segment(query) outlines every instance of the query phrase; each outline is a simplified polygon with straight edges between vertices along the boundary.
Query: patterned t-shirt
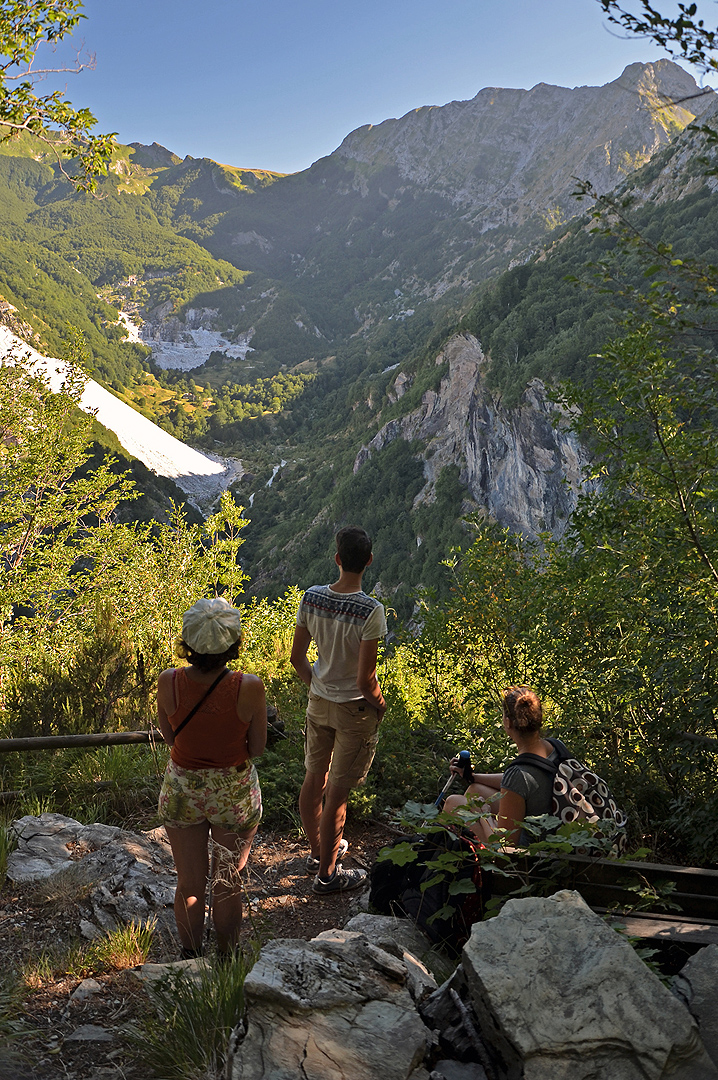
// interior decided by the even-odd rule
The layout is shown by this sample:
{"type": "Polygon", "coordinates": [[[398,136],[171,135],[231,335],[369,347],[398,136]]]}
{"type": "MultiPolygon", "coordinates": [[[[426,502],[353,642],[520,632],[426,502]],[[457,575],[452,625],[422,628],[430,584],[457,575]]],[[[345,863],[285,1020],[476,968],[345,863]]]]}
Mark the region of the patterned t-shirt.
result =
{"type": "Polygon", "coordinates": [[[362,696],[357,686],[359,648],[361,640],[376,640],[386,635],[387,629],[384,607],[380,602],[361,591],[352,593],[339,593],[326,586],[312,586],[303,596],[297,615],[297,625],[307,629],[317,646],[318,657],[313,666],[311,692],[328,700],[339,702],[355,700],[362,696]]]}

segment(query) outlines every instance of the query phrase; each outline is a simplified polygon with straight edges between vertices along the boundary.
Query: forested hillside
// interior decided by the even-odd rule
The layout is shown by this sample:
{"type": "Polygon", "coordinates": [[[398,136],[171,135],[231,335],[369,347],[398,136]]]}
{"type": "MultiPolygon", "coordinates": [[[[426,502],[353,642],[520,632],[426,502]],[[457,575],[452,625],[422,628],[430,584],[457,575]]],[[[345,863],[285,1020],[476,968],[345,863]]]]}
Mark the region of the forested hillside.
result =
{"type": "MultiPolygon", "coordinates": [[[[165,429],[201,448],[241,458],[247,472],[236,498],[251,507],[253,526],[244,553],[255,591],[280,592],[286,582],[321,575],[321,555],[336,524],[361,516],[377,535],[377,574],[405,614],[416,584],[445,588],[441,557],[464,536],[461,513],[484,506],[482,495],[469,487],[459,449],[426,491],[428,439],[405,432],[398,442],[383,438],[384,425],[424,407],[425,395],[439,392],[449,368],[436,357],[456,329],[476,335],[489,362],[481,384],[505,406],[517,405],[529,378],[591,374],[591,354],[616,322],[597,292],[582,293],[566,280],[611,241],[588,237],[582,224],[560,224],[584,208],[571,197],[578,167],[603,192],[667,145],[692,118],[682,99],[701,112],[711,107],[712,94],[697,98],[692,78],[668,61],[630,68],[609,86],[572,91],[542,85],[529,91],[483,91],[472,101],[416,113],[349,136],[334,154],[295,176],[231,168],[208,160],[180,159],[161,146],[118,147],[97,196],[74,192],[24,137],[2,145],[1,293],[53,352],[60,352],[68,321],[86,335],[96,378],[165,429]],[[378,432],[383,448],[357,468],[358,456],[378,432]]],[[[694,177],[691,192],[678,180],[670,197],[643,214],[657,234],[678,214],[682,241],[707,251],[711,233],[694,227],[704,209],[694,177]]]]}
{"type": "MultiPolygon", "coordinates": [[[[311,427],[319,442],[334,437],[332,462],[309,470],[319,480],[317,496],[309,489],[300,496],[306,519],[313,522],[308,536],[329,536],[330,521],[339,520],[349,492],[366,497],[372,483],[371,514],[380,521],[384,505],[387,521],[392,515],[391,477],[402,454],[416,466],[428,454],[424,446],[393,442],[371,458],[371,479],[365,465],[356,475],[348,470],[355,465],[358,440],[366,444],[378,430],[416,409],[427,391],[436,390],[448,367],[437,364],[443,345],[458,331],[476,335],[486,356],[478,394],[494,408],[514,408],[519,427],[526,412],[519,407],[528,383],[537,377],[549,385],[571,378],[578,386],[591,386],[604,365],[596,356],[608,340],[623,334],[622,321],[639,297],[652,295],[657,246],[672,243],[673,258],[718,263],[718,216],[712,178],[700,175],[699,160],[713,156],[702,132],[689,130],[632,177],[613,196],[631,230],[646,241],[646,247],[619,244],[620,229],[600,227],[587,215],[558,230],[546,250],[477,289],[460,319],[443,316],[420,346],[410,347],[395,370],[371,370],[371,358],[358,382],[355,403],[348,425],[340,420],[348,395],[323,372],[304,399],[320,398],[311,427]],[[336,475],[342,464],[337,452],[345,445],[344,482],[336,475]]],[[[466,486],[466,462],[458,459],[437,488],[437,509],[412,506],[426,470],[407,468],[401,522],[407,536],[405,580],[440,586],[442,570],[437,570],[433,543],[461,533],[456,522],[461,509],[482,508],[466,486]],[[434,524],[426,549],[408,536],[422,537],[427,511],[434,524]]],[[[270,489],[258,493],[252,512],[276,523],[278,537],[296,525],[298,497],[290,465],[270,489]]],[[[276,434],[287,432],[281,456],[292,460],[291,446],[300,446],[311,462],[312,448],[302,429],[294,433],[290,419],[277,424],[276,434]]],[[[271,554],[267,543],[262,556],[290,577],[301,569],[290,548],[271,554]]],[[[247,541],[252,553],[266,534],[261,530],[247,541]]],[[[586,197],[579,205],[588,211],[594,200],[586,197]]],[[[467,391],[466,422],[470,419],[467,391]]]]}
{"type": "MultiPolygon", "coordinates": [[[[369,858],[350,831],[358,820],[406,836],[439,815],[434,801],[455,753],[469,748],[474,770],[502,773],[514,755],[502,709],[506,686],[532,687],[542,700],[544,728],[601,777],[625,811],[629,857],[714,868],[718,838],[716,667],[718,652],[718,109],[672,62],[633,66],[607,88],[484,90],[475,99],[352,132],[336,152],[295,177],[178,157],[158,144],[113,147],[109,173],[89,195],[24,137],[0,143],[0,321],[63,361],[34,368],[9,346],[0,369],[0,737],[62,737],[39,755],[6,745],[0,766],[0,883],[16,838],[10,822],[51,812],[141,830],[157,825],[157,792],[169,751],[156,735],[158,678],[175,659],[183,612],[200,597],[223,596],[241,609],[241,668],[260,677],[281,722],[257,765],[262,787],[263,904],[278,920],[244,923],[246,956],[278,926],[309,930],[300,905],[282,901],[276,850],[298,834],[297,799],[305,774],[303,729],[307,692],[292,663],[297,608],[305,585],[333,579],[334,530],[352,521],[374,537],[374,560],[363,581],[386,604],[389,633],[379,645],[376,672],[387,706],[368,782],[349,793],[350,858],[369,858]],[[236,481],[205,517],[181,505],[175,489],[124,458],[116,440],[80,408],[89,372],[146,415],[206,451],[242,458],[236,481]],[[141,729],[133,744],[80,748],[65,737],[141,729]]],[[[153,923],[131,924],[106,934],[76,917],[90,894],[56,874],[45,892],[5,890],[5,922],[12,931],[10,982],[0,978],[0,1032],[42,1046],[41,1069],[63,1048],[44,1022],[28,1035],[14,1022],[21,1002],[37,1002],[62,1026],[93,1015],[70,988],[78,979],[149,1060],[147,1033],[127,1026],[127,985],[106,975],[147,955],[153,923]],[[33,912],[49,927],[41,953],[33,912]]],[[[614,841],[596,822],[540,816],[522,822],[538,838],[528,849],[561,875],[562,854],[615,854],[614,841]]],[[[717,68],[692,4],[654,30],[601,0],[608,17],[717,68]]],[[[636,885],[619,882],[622,910],[670,914],[676,879],[635,874],[636,885]]],[[[216,1024],[217,996],[188,981],[189,999],[207,1011],[188,1010],[188,1045],[216,1024]]],[[[500,875],[514,856],[513,833],[485,821],[491,834],[479,857],[500,875]]],[[[168,1038],[181,981],[171,977],[172,1006],[145,1030],[183,1056],[182,1039],[168,1038]]],[[[433,886],[462,867],[448,850],[435,860],[433,886]]],[[[244,969],[238,957],[210,967],[219,982],[244,969]]],[[[114,875],[103,890],[119,918],[122,878],[114,875]]],[[[458,878],[447,885],[445,913],[467,890],[458,878]]],[[[533,888],[522,867],[513,878],[518,897],[533,888]]],[[[40,4],[31,13],[52,23],[58,6],[40,4]]],[[[83,166],[88,183],[102,167],[102,155],[83,166]]],[[[394,863],[413,860],[406,844],[393,848],[394,863]]],[[[304,878],[304,850],[290,872],[304,878]]],[[[75,863],[85,841],[66,846],[75,863]]]]}

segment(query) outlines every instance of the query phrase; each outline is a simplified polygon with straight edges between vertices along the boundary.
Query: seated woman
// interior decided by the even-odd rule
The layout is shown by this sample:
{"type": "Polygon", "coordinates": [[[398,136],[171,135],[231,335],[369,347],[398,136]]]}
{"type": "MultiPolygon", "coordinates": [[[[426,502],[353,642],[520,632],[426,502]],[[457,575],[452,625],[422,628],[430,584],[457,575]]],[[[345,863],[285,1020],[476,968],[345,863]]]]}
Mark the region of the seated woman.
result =
{"type": "MultiPolygon", "coordinates": [[[[464,796],[449,796],[444,805],[444,811],[449,812],[466,805],[475,812],[492,811],[489,815],[467,825],[480,839],[487,839],[497,828],[507,830],[507,841],[512,844],[527,845],[534,839],[521,828],[524,817],[549,813],[552,805],[553,779],[550,773],[540,768],[511,763],[503,773],[489,774],[474,773],[464,796]]],[[[541,700],[529,687],[512,687],[506,691],[503,702],[503,726],[520,754],[531,753],[558,765],[559,755],[553,746],[540,736],[543,719],[541,700]]],[[[457,758],[451,762],[451,771],[461,776],[457,758]]]]}
{"type": "Polygon", "coordinates": [[[245,865],[263,811],[257,772],[251,760],[263,753],[266,742],[266,706],[264,685],[257,676],[228,670],[225,665],[238,657],[241,640],[240,613],[222,598],[201,599],[183,616],[182,638],[175,644],[176,655],[189,661],[189,666],[164,670],[158,680],[158,722],[165,742],[172,747],[159,798],[158,812],[170,842],[177,871],[174,911],[184,959],[201,954],[209,860],[208,843],[211,834],[217,867],[213,887],[213,917],[219,953],[230,954],[238,941],[242,912],[240,872],[245,865]]]}

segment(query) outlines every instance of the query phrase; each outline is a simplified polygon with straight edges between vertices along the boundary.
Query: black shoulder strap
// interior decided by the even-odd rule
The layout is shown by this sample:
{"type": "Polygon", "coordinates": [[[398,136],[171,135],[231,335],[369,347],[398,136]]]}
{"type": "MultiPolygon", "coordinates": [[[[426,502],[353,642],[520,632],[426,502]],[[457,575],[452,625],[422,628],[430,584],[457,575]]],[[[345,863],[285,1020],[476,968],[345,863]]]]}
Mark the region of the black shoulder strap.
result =
{"type": "MultiPolygon", "coordinates": [[[[525,753],[520,755],[510,763],[507,767],[518,764],[539,767],[542,771],[549,772],[555,775],[558,770],[558,765],[550,762],[549,760],[540,756],[529,753],[525,753]]],[[[570,751],[560,739],[549,737],[544,740],[551,745],[557,756],[559,763],[573,756],[570,751]]]]}
{"type": "Polygon", "coordinates": [[[573,757],[573,755],[566,745],[559,739],[553,737],[549,737],[545,740],[549,742],[556,752],[560,761],[562,761],[573,757]]]}
{"type": "Polygon", "coordinates": [[[511,762],[507,768],[515,765],[524,766],[532,766],[537,768],[554,776],[557,771],[557,765],[553,764],[543,757],[529,753],[523,753],[511,762]]]}
{"type": "Polygon", "coordinates": [[[229,673],[226,667],[223,670],[210,686],[205,693],[184,719],[173,732],[174,740],[196,713],[222,679],[229,673]]]}

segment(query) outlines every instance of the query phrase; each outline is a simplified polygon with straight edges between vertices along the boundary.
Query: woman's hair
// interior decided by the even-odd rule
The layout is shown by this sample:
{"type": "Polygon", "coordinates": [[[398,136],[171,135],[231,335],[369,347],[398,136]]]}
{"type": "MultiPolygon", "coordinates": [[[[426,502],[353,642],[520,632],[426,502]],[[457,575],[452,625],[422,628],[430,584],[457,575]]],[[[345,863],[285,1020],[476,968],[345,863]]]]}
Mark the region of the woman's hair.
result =
{"type": "Polygon", "coordinates": [[[527,686],[509,687],[505,692],[503,702],[503,709],[512,727],[522,732],[530,733],[539,731],[543,722],[541,701],[536,693],[527,686]]]}
{"type": "Polygon", "coordinates": [[[175,641],[174,652],[177,657],[188,660],[190,664],[205,672],[216,669],[238,658],[242,639],[239,639],[223,652],[218,654],[195,652],[181,637],[175,641]]]}

